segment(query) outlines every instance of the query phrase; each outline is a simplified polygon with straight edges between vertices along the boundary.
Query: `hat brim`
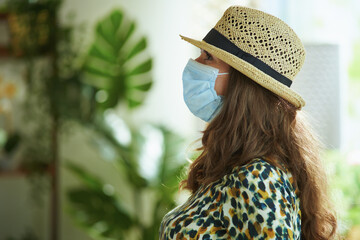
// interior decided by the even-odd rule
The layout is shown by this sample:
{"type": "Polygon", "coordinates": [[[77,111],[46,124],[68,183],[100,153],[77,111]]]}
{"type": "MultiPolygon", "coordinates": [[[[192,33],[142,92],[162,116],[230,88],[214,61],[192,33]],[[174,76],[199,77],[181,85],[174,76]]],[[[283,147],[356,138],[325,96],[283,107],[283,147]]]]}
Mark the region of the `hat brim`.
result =
{"type": "Polygon", "coordinates": [[[305,102],[301,96],[296,92],[285,85],[279,82],[270,76],[255,67],[247,62],[239,58],[234,55],[214,46],[203,41],[193,39],[180,35],[182,39],[206,51],[220,59],[231,66],[251,79],[260,85],[274,93],[290,102],[294,105],[299,109],[305,106],[305,102]]]}

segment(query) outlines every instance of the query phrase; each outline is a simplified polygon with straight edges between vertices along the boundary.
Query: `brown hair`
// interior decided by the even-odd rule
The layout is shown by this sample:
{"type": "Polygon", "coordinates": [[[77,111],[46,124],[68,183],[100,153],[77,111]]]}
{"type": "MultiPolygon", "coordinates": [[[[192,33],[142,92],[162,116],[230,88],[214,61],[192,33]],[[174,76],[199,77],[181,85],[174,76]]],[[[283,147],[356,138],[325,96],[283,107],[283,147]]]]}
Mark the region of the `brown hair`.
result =
{"type": "Polygon", "coordinates": [[[272,164],[283,169],[282,164],[291,172],[300,198],[302,239],[311,240],[327,240],[336,236],[337,221],[327,196],[327,183],[326,174],[320,159],[320,144],[302,116],[302,112],[298,112],[295,106],[251,80],[237,70],[231,69],[227,92],[221,111],[209,124],[203,133],[202,141],[201,154],[190,166],[187,180],[182,181],[180,186],[194,193],[201,185],[207,185],[229,173],[233,167],[243,165],[255,158],[260,157],[272,164]]]}

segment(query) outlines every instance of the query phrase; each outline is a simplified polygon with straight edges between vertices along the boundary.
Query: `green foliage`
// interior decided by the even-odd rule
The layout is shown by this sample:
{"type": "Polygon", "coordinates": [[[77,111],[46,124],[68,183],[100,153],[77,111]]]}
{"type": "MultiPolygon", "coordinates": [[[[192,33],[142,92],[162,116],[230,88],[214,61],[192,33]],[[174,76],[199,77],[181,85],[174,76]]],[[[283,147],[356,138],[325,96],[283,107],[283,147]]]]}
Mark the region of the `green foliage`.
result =
{"type": "Polygon", "coordinates": [[[80,165],[67,164],[67,168],[81,181],[83,186],[68,190],[67,194],[70,204],[67,211],[73,216],[75,221],[95,239],[130,239],[129,235],[134,234],[140,239],[158,239],[158,233],[163,216],[176,205],[174,198],[178,188],[179,179],[185,167],[184,158],[179,152],[179,148],[182,147],[183,139],[164,127],[160,126],[147,125],[133,127],[125,126],[125,129],[119,130],[119,126],[112,126],[107,120],[109,116],[108,113],[120,103],[124,103],[131,109],[141,105],[152,84],[151,70],[152,66],[152,58],[146,55],[147,41],[144,37],[137,38],[135,34],[136,27],[134,22],[127,20],[123,12],[115,10],[97,24],[95,31],[95,38],[86,58],[83,68],[87,74],[84,82],[95,88],[97,98],[96,113],[93,123],[86,125],[97,133],[93,140],[96,149],[101,154],[103,149],[112,149],[116,156],[113,162],[125,184],[123,189],[116,189],[111,182],[105,182],[98,176],[82,169],[80,165]],[[150,175],[144,171],[144,162],[152,161],[154,167],[150,175]],[[130,139],[128,143],[121,142],[117,136],[129,133],[130,139]],[[150,159],[149,148],[160,149],[159,154],[150,159]],[[149,215],[143,212],[144,206],[151,210],[149,215]],[[122,195],[126,193],[127,199],[122,195]]]}
{"type": "Polygon", "coordinates": [[[137,107],[143,103],[146,93],[150,88],[152,84],[152,79],[149,73],[152,67],[152,58],[146,56],[147,39],[143,37],[138,38],[134,35],[136,27],[135,23],[126,19],[123,12],[119,10],[115,10],[96,25],[95,33],[95,39],[90,49],[84,66],[84,70],[91,75],[87,78],[86,82],[100,90],[106,93],[105,98],[98,103],[103,110],[115,107],[120,101],[124,101],[131,108],[137,107]]]}
{"type": "MultiPolygon", "coordinates": [[[[142,239],[158,239],[158,233],[162,217],[171,209],[175,207],[174,195],[176,194],[179,178],[185,166],[181,159],[183,159],[179,152],[179,147],[182,146],[182,139],[165,128],[152,126],[162,137],[162,141],[151,142],[152,145],[160,145],[162,151],[156,162],[157,168],[154,176],[150,177],[143,176],[139,167],[140,162],[145,150],[144,146],[149,139],[141,133],[141,129],[132,130],[132,138],[131,143],[125,146],[116,141],[113,134],[109,134],[109,129],[106,133],[101,134],[103,130],[100,128],[99,133],[106,139],[105,143],[109,144],[118,151],[118,159],[117,163],[120,176],[125,176],[128,185],[128,189],[116,189],[113,191],[106,191],[107,187],[113,188],[112,184],[101,181],[98,177],[83,170],[80,166],[68,163],[67,168],[77,176],[82,183],[83,187],[72,189],[68,191],[68,198],[71,204],[69,208],[69,212],[80,226],[81,226],[92,236],[96,239],[126,239],[130,231],[134,231],[139,233],[142,239]],[[143,219],[145,214],[141,211],[144,205],[150,206],[152,214],[150,223],[145,223],[143,219]],[[129,192],[133,197],[133,201],[129,203],[122,199],[121,194],[114,193],[129,192]]],[[[99,144],[98,147],[99,151],[103,146],[99,144]]]]}
{"type": "Polygon", "coordinates": [[[130,214],[121,206],[121,202],[114,196],[110,193],[104,190],[106,185],[102,183],[100,179],[85,171],[80,167],[72,163],[68,163],[67,166],[78,178],[83,183],[84,187],[72,189],[68,191],[67,195],[72,204],[72,207],[69,211],[78,223],[90,232],[103,237],[119,239],[119,237],[123,237],[123,231],[125,231],[133,224],[133,220],[129,216],[130,214]]]}
{"type": "Polygon", "coordinates": [[[7,0],[6,6],[9,16],[7,20],[9,24],[9,28],[11,37],[11,50],[13,55],[24,57],[32,57],[51,52],[54,45],[54,38],[56,34],[56,30],[53,26],[56,21],[56,11],[61,4],[61,0],[42,0],[38,1],[18,0],[7,0]]]}
{"type": "MultiPolygon", "coordinates": [[[[147,142],[146,136],[138,130],[131,130],[131,143],[127,145],[118,142],[111,127],[104,120],[104,110],[114,108],[120,103],[126,103],[130,109],[141,105],[152,84],[151,70],[153,60],[147,54],[147,38],[136,36],[136,23],[127,19],[122,11],[115,10],[98,23],[95,30],[95,37],[82,66],[77,66],[78,52],[72,38],[73,26],[60,26],[56,20],[61,0],[40,0],[35,3],[25,0],[8,0],[6,7],[15,16],[13,22],[22,25],[21,31],[12,30],[12,36],[18,40],[12,47],[15,54],[25,60],[27,69],[26,76],[27,100],[23,106],[27,124],[33,124],[31,132],[24,134],[21,139],[26,143],[24,151],[27,161],[21,164],[33,174],[45,176],[53,155],[58,153],[57,148],[58,141],[53,142],[59,132],[64,132],[63,123],[69,120],[73,120],[98,132],[98,139],[102,139],[117,152],[116,166],[127,183],[127,190],[135,197],[131,203],[125,202],[121,196],[112,192],[112,184],[103,182],[99,177],[86,171],[80,166],[70,163],[65,166],[81,181],[82,186],[66,191],[70,203],[69,212],[77,223],[96,239],[128,239],[127,233],[134,228],[140,234],[142,239],[156,239],[161,219],[166,212],[175,206],[174,195],[177,190],[178,177],[184,166],[179,159],[178,148],[182,141],[179,137],[162,127],[154,127],[161,135],[164,141],[153,143],[161,145],[162,153],[158,160],[157,174],[150,178],[142,174],[140,162],[147,142]],[[152,206],[152,220],[150,224],[144,222],[142,212],[135,214],[145,204],[152,206]],[[50,58],[45,65],[37,64],[38,56],[50,58]],[[155,196],[149,203],[147,194],[151,192],[155,196]],[[100,93],[105,93],[105,99],[96,98],[100,93]]],[[[12,149],[16,141],[11,141],[7,148],[12,149]]],[[[39,195],[40,186],[37,186],[35,193],[39,195]]],[[[98,144],[99,153],[103,146],[98,144]]],[[[122,188],[115,191],[122,192],[122,188]]]]}
{"type": "Polygon", "coordinates": [[[325,156],[327,166],[329,170],[330,182],[331,191],[335,201],[336,209],[341,219],[348,228],[351,226],[358,225],[360,224],[360,165],[350,165],[346,160],[346,156],[337,151],[328,151],[325,156]]]}
{"type": "MultiPolygon", "coordinates": [[[[14,144],[18,141],[22,148],[23,159],[20,166],[28,171],[30,177],[46,176],[54,154],[55,144],[50,144],[60,131],[65,132],[61,125],[68,120],[74,120],[81,123],[90,123],[95,115],[95,89],[82,81],[83,73],[77,64],[79,46],[75,44],[73,37],[74,31],[81,31],[72,22],[68,25],[60,25],[56,22],[58,9],[61,4],[61,0],[46,0],[33,2],[25,0],[18,0],[14,1],[8,1],[7,6],[12,12],[17,20],[23,23],[18,36],[21,40],[16,45],[21,53],[19,57],[25,64],[26,68],[24,82],[26,86],[25,101],[21,102],[21,108],[20,115],[22,119],[22,127],[18,137],[16,137],[9,143],[8,148],[14,148],[14,144]],[[41,48],[36,44],[29,44],[38,42],[39,36],[43,36],[47,44],[51,43],[51,47],[41,48]],[[37,20],[42,21],[44,25],[36,24],[37,20]],[[41,59],[46,59],[46,63],[41,64],[41,59]]],[[[34,185],[34,195],[37,203],[42,191],[49,186],[34,185]]],[[[39,184],[45,181],[35,181],[39,184]]]]}
{"type": "Polygon", "coordinates": [[[355,43],[353,47],[353,58],[351,63],[349,67],[349,75],[352,80],[360,81],[360,43],[360,39],[358,39],[355,43]]]}

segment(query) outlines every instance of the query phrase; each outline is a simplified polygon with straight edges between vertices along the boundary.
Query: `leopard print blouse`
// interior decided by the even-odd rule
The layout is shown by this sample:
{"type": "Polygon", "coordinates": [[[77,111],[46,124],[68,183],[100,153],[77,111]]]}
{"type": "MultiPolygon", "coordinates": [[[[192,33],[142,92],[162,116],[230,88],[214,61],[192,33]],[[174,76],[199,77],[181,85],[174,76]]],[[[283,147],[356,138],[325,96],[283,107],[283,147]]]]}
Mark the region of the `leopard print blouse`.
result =
{"type": "Polygon", "coordinates": [[[160,240],[177,239],[209,239],[213,240],[226,239],[257,239],[261,240],[270,239],[300,239],[301,233],[301,220],[300,201],[297,189],[294,189],[292,174],[289,171],[285,172],[260,158],[258,158],[241,167],[235,167],[230,174],[226,175],[222,178],[206,187],[202,187],[194,194],[182,205],[174,209],[164,216],[160,229],[160,240]]]}

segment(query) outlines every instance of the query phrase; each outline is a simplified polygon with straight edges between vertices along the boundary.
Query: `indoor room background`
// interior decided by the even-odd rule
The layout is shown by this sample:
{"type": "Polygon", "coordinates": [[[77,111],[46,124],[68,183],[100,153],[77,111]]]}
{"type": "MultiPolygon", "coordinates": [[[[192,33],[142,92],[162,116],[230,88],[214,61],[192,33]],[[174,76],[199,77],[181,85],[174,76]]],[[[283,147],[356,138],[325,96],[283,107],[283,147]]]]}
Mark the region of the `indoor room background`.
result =
{"type": "Polygon", "coordinates": [[[360,239],[360,20],[360,1],[354,0],[173,0],[0,0],[0,240],[40,240],[141,239],[158,239],[159,225],[163,215],[190,196],[186,191],[179,192],[178,187],[196,147],[205,123],[193,116],[184,103],[182,91],[182,72],[189,58],[196,58],[200,50],[180,39],[179,34],[201,40],[229,6],[234,4],[252,7],[271,13],[288,23],[302,39],[307,53],[305,63],[292,88],[303,96],[306,102],[304,109],[312,126],[324,144],[323,160],[329,175],[330,192],[339,218],[339,230],[346,239],[360,239]]]}

